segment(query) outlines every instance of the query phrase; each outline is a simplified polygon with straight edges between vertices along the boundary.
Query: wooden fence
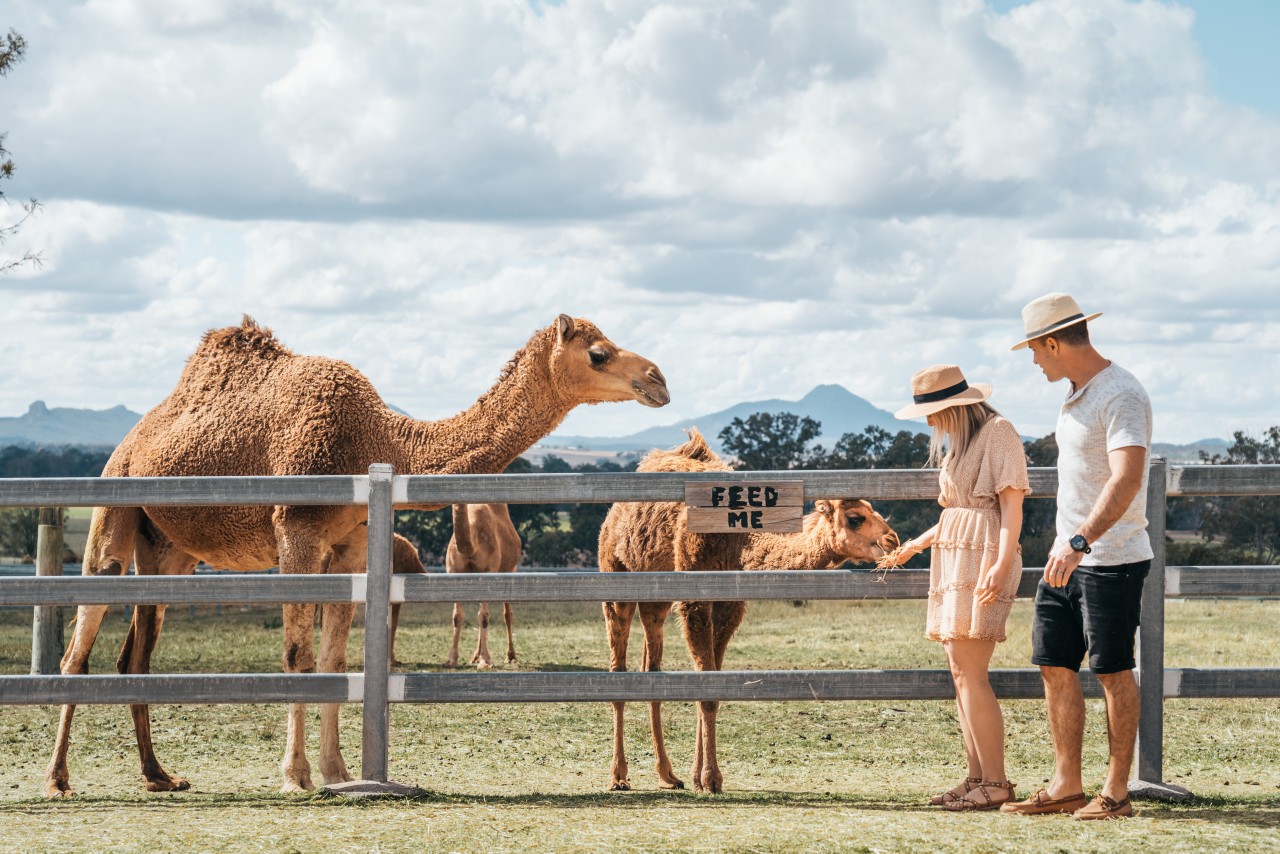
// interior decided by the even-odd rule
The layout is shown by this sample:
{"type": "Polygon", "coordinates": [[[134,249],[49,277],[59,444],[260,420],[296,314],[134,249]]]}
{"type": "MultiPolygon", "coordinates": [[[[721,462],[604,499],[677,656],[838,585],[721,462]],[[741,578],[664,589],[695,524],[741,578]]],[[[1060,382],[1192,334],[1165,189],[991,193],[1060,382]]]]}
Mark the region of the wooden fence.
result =
{"type": "MultiPolygon", "coordinates": [[[[680,501],[687,481],[802,480],[808,498],[866,496],[878,501],[936,497],[936,471],[850,471],[394,476],[390,466],[374,465],[367,476],[175,478],[77,478],[0,480],[0,506],[299,505],[368,504],[369,530],[367,573],[360,575],[153,577],[49,577],[0,579],[0,605],[31,605],[332,602],[364,602],[366,613],[363,673],[315,674],[0,676],[0,704],[363,702],[362,776],[369,781],[387,782],[388,703],[587,702],[662,700],[843,700],[944,699],[954,696],[949,673],[941,670],[504,673],[388,673],[389,605],[398,602],[747,600],[752,599],[924,599],[928,591],[927,572],[900,570],[887,574],[862,570],[770,572],[605,573],[391,576],[393,506],[408,504],[680,501]]],[[[1160,793],[1163,774],[1163,699],[1171,697],[1280,697],[1280,668],[1191,669],[1164,666],[1164,598],[1169,597],[1280,597],[1280,567],[1165,567],[1164,527],[1167,496],[1280,495],[1280,466],[1168,466],[1158,457],[1152,462],[1147,514],[1155,557],[1144,594],[1138,670],[1142,703],[1136,780],[1160,793]]],[[[992,683],[1001,698],[1043,697],[1038,669],[993,670],[992,683]]],[[[1056,493],[1056,470],[1031,469],[1033,498],[1056,493]]],[[[1018,595],[1032,597],[1041,570],[1026,569],[1018,595]]],[[[1098,681],[1086,674],[1082,680],[1087,696],[1101,696],[1098,681]]]]}

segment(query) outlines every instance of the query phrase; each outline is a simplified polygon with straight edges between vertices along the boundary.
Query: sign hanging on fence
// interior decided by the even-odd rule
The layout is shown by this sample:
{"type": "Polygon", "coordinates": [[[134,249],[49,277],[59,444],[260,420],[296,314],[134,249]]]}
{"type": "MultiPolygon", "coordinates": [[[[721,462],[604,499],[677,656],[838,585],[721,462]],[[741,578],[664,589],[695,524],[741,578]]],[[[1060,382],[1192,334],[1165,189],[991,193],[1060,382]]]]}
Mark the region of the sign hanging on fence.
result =
{"type": "Polygon", "coordinates": [[[698,481],[685,483],[685,500],[688,516],[688,531],[695,533],[739,533],[762,532],[785,533],[802,531],[804,488],[802,481],[751,482],[722,482],[698,481]]]}

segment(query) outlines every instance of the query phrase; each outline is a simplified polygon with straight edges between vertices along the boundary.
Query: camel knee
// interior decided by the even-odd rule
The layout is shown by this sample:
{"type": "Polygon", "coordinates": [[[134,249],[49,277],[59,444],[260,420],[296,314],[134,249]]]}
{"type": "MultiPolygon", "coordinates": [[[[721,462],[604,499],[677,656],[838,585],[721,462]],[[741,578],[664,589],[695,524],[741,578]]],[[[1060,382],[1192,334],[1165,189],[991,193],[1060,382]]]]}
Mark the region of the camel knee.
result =
{"type": "Polygon", "coordinates": [[[299,642],[290,642],[286,644],[282,660],[283,667],[288,672],[315,673],[315,662],[314,651],[310,647],[299,642]]]}

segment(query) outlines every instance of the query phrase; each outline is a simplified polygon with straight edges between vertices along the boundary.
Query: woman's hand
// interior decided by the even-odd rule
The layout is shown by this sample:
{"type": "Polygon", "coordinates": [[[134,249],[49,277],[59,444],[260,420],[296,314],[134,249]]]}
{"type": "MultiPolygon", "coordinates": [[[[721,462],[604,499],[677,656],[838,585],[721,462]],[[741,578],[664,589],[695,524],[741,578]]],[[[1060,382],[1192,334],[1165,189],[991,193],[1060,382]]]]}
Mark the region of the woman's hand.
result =
{"type": "Polygon", "coordinates": [[[877,568],[884,569],[899,567],[925,548],[915,540],[909,540],[900,544],[898,548],[880,557],[876,562],[877,568]]]}
{"type": "Polygon", "coordinates": [[[1012,568],[1012,561],[997,561],[981,573],[975,591],[975,598],[981,605],[989,605],[997,601],[1000,592],[1007,581],[1009,573],[1012,568]]]}

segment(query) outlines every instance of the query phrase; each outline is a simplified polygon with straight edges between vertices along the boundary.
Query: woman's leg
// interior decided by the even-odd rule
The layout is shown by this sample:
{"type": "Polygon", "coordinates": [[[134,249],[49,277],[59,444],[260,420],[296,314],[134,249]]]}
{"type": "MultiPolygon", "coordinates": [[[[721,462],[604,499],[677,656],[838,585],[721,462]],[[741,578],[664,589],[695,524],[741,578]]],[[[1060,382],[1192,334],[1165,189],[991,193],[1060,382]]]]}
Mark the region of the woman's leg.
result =
{"type": "MultiPolygon", "coordinates": [[[[989,682],[988,666],[995,647],[995,641],[959,639],[948,642],[948,653],[959,702],[962,708],[968,737],[976,754],[981,778],[986,782],[1007,782],[1004,761],[1004,731],[1002,711],[989,682]]],[[[1002,797],[995,794],[1004,790],[996,789],[989,793],[994,801],[1008,799],[1007,790],[1002,797]]]]}
{"type": "MultiPolygon", "coordinates": [[[[968,768],[966,780],[946,792],[931,799],[930,803],[934,805],[944,805],[953,800],[960,799],[982,779],[982,771],[965,710],[964,699],[958,689],[956,695],[957,715],[965,747],[968,768]]],[[[944,641],[942,645],[947,655],[949,667],[954,675],[957,666],[951,654],[951,641],[944,641]]]]}

